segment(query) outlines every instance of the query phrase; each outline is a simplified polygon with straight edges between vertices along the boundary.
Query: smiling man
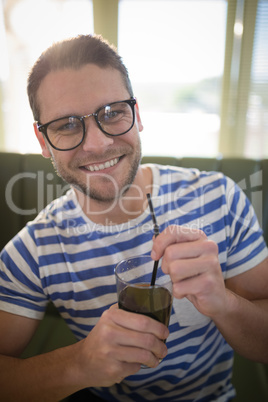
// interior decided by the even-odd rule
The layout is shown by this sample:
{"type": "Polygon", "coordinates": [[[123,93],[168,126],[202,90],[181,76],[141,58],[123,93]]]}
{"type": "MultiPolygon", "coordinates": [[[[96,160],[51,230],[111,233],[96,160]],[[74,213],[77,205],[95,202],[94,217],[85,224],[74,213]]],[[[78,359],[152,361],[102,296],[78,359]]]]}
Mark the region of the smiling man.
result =
{"type": "Polygon", "coordinates": [[[155,165],[141,165],[140,133],[143,129],[138,105],[133,93],[127,70],[115,50],[98,36],[80,36],[54,45],[40,56],[29,75],[28,94],[35,121],[34,130],[45,158],[51,158],[57,172],[71,187],[67,194],[52,202],[10,242],[1,253],[0,324],[0,377],[1,395],[5,401],[57,401],[71,395],[78,400],[77,390],[85,390],[87,400],[128,401],[230,401],[235,395],[231,382],[233,349],[250,359],[267,362],[268,306],[268,269],[267,248],[254,212],[242,191],[228,178],[219,173],[155,165]],[[151,253],[154,260],[162,259],[159,267],[172,278],[174,299],[169,328],[151,318],[120,310],[117,304],[114,268],[119,261],[134,255],[151,253]],[[34,333],[51,299],[77,338],[76,344],[24,360],[19,357],[34,333]],[[161,233],[154,239],[146,193],[151,193],[161,233]]]}
{"type": "MultiPolygon", "coordinates": [[[[73,68],[55,69],[45,76],[38,89],[34,102],[42,106],[42,113],[35,116],[38,121],[49,122],[43,125],[39,123],[35,125],[35,131],[42,148],[44,157],[51,157],[58,174],[69,183],[73,185],[81,203],[86,207],[90,195],[91,208],[99,210],[100,205],[108,204],[121,197],[125,192],[130,190],[130,186],[136,177],[136,186],[141,187],[142,175],[138,172],[141,156],[141,149],[139,133],[142,129],[142,125],[137,104],[134,98],[127,73],[119,63],[119,59],[114,59],[112,65],[100,57],[99,65],[93,64],[88,61],[86,65],[73,68]],[[85,116],[79,118],[67,117],[69,116],[85,116]],[[118,65],[113,66],[116,60],[118,65]],[[92,200],[96,201],[93,206],[92,200]]],[[[39,110],[39,106],[33,106],[35,110],[39,110]]],[[[59,62],[63,62],[58,54],[59,62]]]]}

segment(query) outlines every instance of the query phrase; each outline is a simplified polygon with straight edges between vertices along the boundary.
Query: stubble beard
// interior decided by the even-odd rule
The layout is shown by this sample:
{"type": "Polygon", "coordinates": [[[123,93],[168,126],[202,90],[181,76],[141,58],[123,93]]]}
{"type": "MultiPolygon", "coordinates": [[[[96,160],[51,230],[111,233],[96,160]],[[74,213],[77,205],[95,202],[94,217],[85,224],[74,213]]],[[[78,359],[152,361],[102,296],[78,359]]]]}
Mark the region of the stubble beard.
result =
{"type": "MultiPolygon", "coordinates": [[[[117,183],[112,176],[105,174],[105,170],[100,174],[99,181],[100,190],[97,185],[93,186],[90,185],[91,177],[89,174],[87,182],[80,181],[80,180],[70,173],[66,172],[64,168],[61,163],[56,161],[52,154],[51,158],[53,165],[58,176],[60,177],[67,183],[78,190],[91,199],[98,202],[103,203],[108,203],[112,202],[121,197],[126,193],[133,183],[135,179],[141,160],[141,146],[140,140],[133,156],[129,171],[128,171],[126,176],[122,179],[121,183],[117,183]]],[[[94,176],[94,181],[98,180],[98,176],[96,173],[94,176]]]]}

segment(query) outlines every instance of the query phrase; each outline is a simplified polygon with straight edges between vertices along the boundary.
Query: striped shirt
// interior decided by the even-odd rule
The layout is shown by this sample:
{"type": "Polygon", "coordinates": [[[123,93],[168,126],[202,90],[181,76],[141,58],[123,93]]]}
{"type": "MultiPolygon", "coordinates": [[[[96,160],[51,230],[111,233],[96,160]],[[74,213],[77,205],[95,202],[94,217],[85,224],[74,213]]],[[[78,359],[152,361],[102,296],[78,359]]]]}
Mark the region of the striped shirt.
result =
{"type": "MultiPolygon", "coordinates": [[[[42,319],[48,300],[52,301],[78,339],[84,339],[95,325],[104,311],[117,301],[114,271],[116,263],[125,258],[139,254],[150,254],[152,247],[153,226],[148,208],[137,218],[121,224],[104,226],[93,222],[83,213],[72,188],[68,193],[50,204],[11,241],[1,253],[0,286],[0,309],[34,319],[42,319]]],[[[267,251],[258,222],[249,201],[234,182],[217,172],[201,172],[197,170],[155,165],[150,165],[153,173],[153,192],[152,197],[160,232],[170,225],[182,225],[203,230],[209,238],[218,244],[219,258],[224,279],[230,278],[254,267],[267,257],[267,251]]],[[[128,377],[121,383],[108,388],[91,389],[104,399],[110,401],[222,401],[227,401],[235,395],[231,382],[233,351],[209,318],[199,313],[187,299],[174,299],[169,328],[170,334],[167,340],[168,354],[156,369],[142,369],[136,374],[128,377]]]]}

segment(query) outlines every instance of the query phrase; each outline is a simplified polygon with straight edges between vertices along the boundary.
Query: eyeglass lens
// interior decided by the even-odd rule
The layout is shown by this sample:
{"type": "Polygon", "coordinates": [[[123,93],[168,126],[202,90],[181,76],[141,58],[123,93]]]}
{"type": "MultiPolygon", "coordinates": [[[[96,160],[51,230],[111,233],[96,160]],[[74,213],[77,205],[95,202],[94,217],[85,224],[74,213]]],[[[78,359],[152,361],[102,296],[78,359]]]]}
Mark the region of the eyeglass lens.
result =
{"type": "MultiPolygon", "coordinates": [[[[118,102],[102,107],[97,113],[93,115],[99,127],[105,134],[112,135],[119,135],[129,131],[133,124],[134,117],[132,108],[127,102],[118,102]]],[[[64,150],[73,148],[80,144],[84,136],[84,128],[83,119],[85,124],[86,124],[85,120],[87,116],[81,118],[73,116],[74,117],[66,117],[50,123],[47,127],[47,135],[52,145],[57,148],[64,150]]]]}

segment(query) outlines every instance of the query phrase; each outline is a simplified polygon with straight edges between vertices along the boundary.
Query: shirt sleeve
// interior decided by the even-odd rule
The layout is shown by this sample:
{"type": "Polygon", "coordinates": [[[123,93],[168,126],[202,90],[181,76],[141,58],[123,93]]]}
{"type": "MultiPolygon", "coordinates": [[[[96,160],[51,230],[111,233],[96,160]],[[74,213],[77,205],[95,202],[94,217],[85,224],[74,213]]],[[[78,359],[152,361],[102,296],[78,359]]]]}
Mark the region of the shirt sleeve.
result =
{"type": "Polygon", "coordinates": [[[44,293],[39,275],[38,258],[35,244],[26,227],[10,241],[1,253],[0,258],[0,310],[35,319],[42,319],[48,302],[48,298],[44,293]]]}

